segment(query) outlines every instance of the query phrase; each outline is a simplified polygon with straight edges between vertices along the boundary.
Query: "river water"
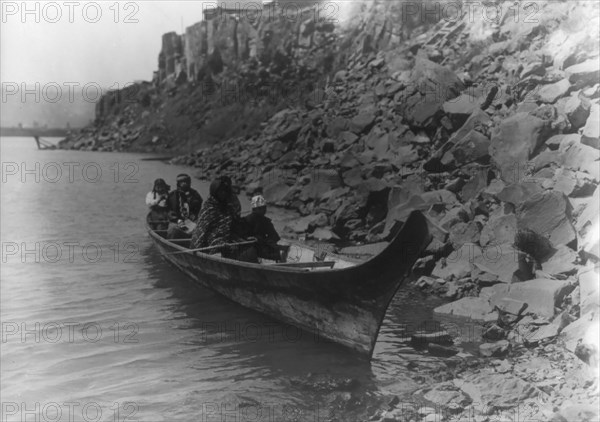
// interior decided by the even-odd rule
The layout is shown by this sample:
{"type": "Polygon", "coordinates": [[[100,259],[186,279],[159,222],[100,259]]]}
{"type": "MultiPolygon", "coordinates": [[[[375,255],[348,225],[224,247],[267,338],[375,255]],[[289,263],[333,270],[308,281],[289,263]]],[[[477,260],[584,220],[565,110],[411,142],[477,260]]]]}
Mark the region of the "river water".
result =
{"type": "MultiPolygon", "coordinates": [[[[145,155],[71,151],[37,151],[33,139],[5,138],[0,142],[2,166],[1,215],[2,253],[0,295],[2,328],[1,369],[2,420],[69,421],[343,421],[366,420],[386,394],[407,394],[419,387],[419,368],[444,367],[438,359],[412,349],[407,343],[406,330],[432,321],[432,309],[440,302],[408,288],[401,288],[390,307],[381,330],[373,358],[370,363],[341,347],[246,309],[192,283],[160,258],[144,230],[145,196],[156,177],[164,177],[173,187],[175,176],[184,169],[159,162],[142,160],[145,155]]],[[[277,227],[296,217],[289,212],[271,209],[277,227]]],[[[192,185],[206,198],[208,184],[195,180],[192,185]]],[[[243,209],[250,208],[245,196],[242,200],[243,209]]]]}

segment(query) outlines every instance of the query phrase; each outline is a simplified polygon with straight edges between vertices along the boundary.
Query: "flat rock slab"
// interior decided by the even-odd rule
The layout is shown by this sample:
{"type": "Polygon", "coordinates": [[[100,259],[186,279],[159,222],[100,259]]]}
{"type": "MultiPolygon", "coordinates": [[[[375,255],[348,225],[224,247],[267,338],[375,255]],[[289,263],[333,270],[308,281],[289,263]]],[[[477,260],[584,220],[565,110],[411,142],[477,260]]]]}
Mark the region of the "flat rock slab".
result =
{"type": "Polygon", "coordinates": [[[541,86],[535,95],[536,99],[542,102],[547,103],[554,103],[560,98],[566,95],[570,89],[571,85],[568,78],[565,78],[555,83],[541,86]]]}
{"type": "Polygon", "coordinates": [[[505,215],[499,214],[491,214],[487,223],[482,229],[479,242],[483,247],[490,243],[495,244],[504,244],[512,242],[517,231],[517,219],[515,214],[509,214],[505,215]]]}
{"type": "Polygon", "coordinates": [[[577,219],[576,226],[578,237],[578,245],[579,251],[596,261],[600,260],[600,248],[598,244],[598,233],[600,229],[600,188],[597,187],[592,197],[587,202],[586,206],[577,219]]]}
{"type": "Polygon", "coordinates": [[[576,321],[564,328],[560,335],[560,339],[564,342],[565,347],[570,351],[574,353],[579,345],[587,345],[595,349],[597,354],[599,348],[598,333],[600,330],[599,313],[591,311],[585,314],[576,321]]]}
{"type": "Polygon", "coordinates": [[[468,376],[464,380],[458,379],[454,381],[457,386],[472,399],[474,403],[478,403],[482,408],[486,408],[490,412],[497,410],[511,409],[518,406],[522,409],[528,399],[535,403],[535,398],[546,395],[542,391],[538,389],[533,385],[511,374],[500,374],[485,372],[468,376]]]}
{"type": "Polygon", "coordinates": [[[577,253],[572,249],[564,245],[560,245],[551,257],[546,261],[542,263],[542,269],[546,274],[555,275],[570,273],[575,270],[575,263],[577,259],[577,253]]]}
{"type": "Polygon", "coordinates": [[[575,65],[569,67],[565,69],[565,72],[572,84],[576,82],[581,81],[587,84],[592,84],[597,83],[598,79],[600,76],[600,64],[598,58],[594,58],[575,65]]]}
{"type": "Polygon", "coordinates": [[[482,133],[472,130],[463,138],[459,140],[445,152],[441,159],[441,163],[445,166],[452,167],[452,168],[461,166],[466,164],[484,159],[489,156],[489,152],[490,140],[482,133]]]}
{"type": "Polygon", "coordinates": [[[479,352],[481,356],[488,357],[503,357],[507,355],[511,348],[510,343],[506,340],[501,340],[494,343],[484,343],[479,346],[479,352]]]}
{"type": "Polygon", "coordinates": [[[508,298],[523,302],[527,304],[526,313],[532,313],[547,318],[552,318],[555,312],[555,308],[562,300],[573,288],[572,284],[567,280],[536,279],[523,282],[510,284],[504,292],[499,292],[495,294],[490,298],[489,302],[493,307],[501,305],[505,299],[508,298]]]}
{"type": "Polygon", "coordinates": [[[592,269],[586,268],[579,273],[580,301],[580,313],[583,315],[591,311],[598,312],[600,308],[600,274],[592,269]]]}
{"type": "Polygon", "coordinates": [[[543,143],[551,134],[549,121],[541,119],[529,113],[517,113],[503,121],[493,135],[491,141],[489,152],[493,160],[501,171],[501,178],[507,182],[516,182],[514,172],[515,165],[522,166],[529,160],[536,149],[540,147],[543,143]]]}
{"type": "Polygon", "coordinates": [[[546,235],[554,245],[568,244],[572,242],[577,238],[576,233],[571,221],[571,206],[567,198],[563,193],[554,191],[537,193],[524,202],[517,210],[517,224],[519,229],[529,229],[541,235],[546,235]]]}
{"type": "Polygon", "coordinates": [[[438,307],[434,309],[434,314],[450,315],[456,317],[461,317],[479,321],[497,321],[498,315],[487,300],[477,297],[465,297],[459,300],[438,307]]]}
{"type": "Polygon", "coordinates": [[[596,149],[600,149],[600,105],[595,104],[591,107],[589,116],[583,129],[581,141],[583,144],[587,145],[596,149]]]}
{"type": "Polygon", "coordinates": [[[446,101],[443,105],[443,109],[446,114],[452,117],[465,120],[476,110],[479,109],[480,104],[477,98],[467,94],[461,94],[461,95],[453,99],[446,101]]]}
{"type": "Polygon", "coordinates": [[[525,254],[517,249],[510,243],[498,245],[488,245],[481,250],[481,254],[475,255],[472,263],[480,270],[497,276],[499,280],[505,283],[510,283],[514,281],[523,281],[532,278],[531,269],[525,261],[525,254]]]}

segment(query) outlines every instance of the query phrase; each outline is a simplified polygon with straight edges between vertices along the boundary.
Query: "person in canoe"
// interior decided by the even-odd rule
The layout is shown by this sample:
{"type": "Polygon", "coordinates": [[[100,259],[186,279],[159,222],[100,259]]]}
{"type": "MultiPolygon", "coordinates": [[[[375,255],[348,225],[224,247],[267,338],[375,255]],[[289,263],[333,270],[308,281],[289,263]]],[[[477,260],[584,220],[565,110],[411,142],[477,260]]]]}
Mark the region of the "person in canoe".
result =
{"type": "Polygon", "coordinates": [[[290,247],[276,244],[281,239],[275,228],[270,218],[266,217],[267,205],[265,198],[261,195],[257,195],[252,198],[251,202],[252,212],[244,218],[245,236],[257,238],[257,251],[258,257],[273,260],[277,262],[285,262],[289,248],[290,247]]]}
{"type": "MultiPolygon", "coordinates": [[[[212,182],[209,189],[210,195],[203,205],[198,218],[196,228],[192,231],[191,248],[197,249],[227,244],[245,242],[246,240],[239,235],[242,222],[236,206],[231,200],[233,194],[231,184],[221,177],[212,182]]],[[[211,249],[205,251],[210,254],[221,252],[224,257],[250,262],[257,262],[256,250],[250,246],[231,246],[211,249]]]]}
{"type": "Polygon", "coordinates": [[[147,224],[154,230],[167,230],[169,221],[169,209],[167,205],[167,200],[170,188],[170,186],[161,178],[157,178],[154,183],[153,188],[146,196],[146,205],[148,205],[150,209],[149,213],[147,216],[147,224]]]}
{"type": "Polygon", "coordinates": [[[179,174],[176,180],[177,184],[177,188],[169,193],[167,203],[169,210],[169,218],[170,222],[167,235],[168,239],[189,238],[194,227],[202,206],[203,200],[199,193],[195,189],[191,188],[191,177],[186,174],[179,174]]]}
{"type": "Polygon", "coordinates": [[[229,199],[229,201],[238,216],[241,216],[241,203],[238,197],[239,191],[236,189],[234,189],[231,178],[228,176],[221,176],[220,179],[222,183],[226,184],[231,192],[229,199]]]}

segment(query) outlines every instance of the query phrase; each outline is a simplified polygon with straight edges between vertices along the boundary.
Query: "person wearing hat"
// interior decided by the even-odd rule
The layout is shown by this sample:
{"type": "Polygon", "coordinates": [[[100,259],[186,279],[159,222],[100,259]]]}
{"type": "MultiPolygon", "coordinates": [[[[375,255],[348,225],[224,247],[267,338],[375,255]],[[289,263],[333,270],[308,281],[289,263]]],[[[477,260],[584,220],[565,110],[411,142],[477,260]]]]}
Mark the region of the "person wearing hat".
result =
{"type": "Polygon", "coordinates": [[[245,234],[247,236],[257,238],[257,252],[259,257],[272,260],[279,262],[285,262],[288,248],[290,247],[276,244],[281,239],[270,218],[266,217],[267,205],[265,198],[261,195],[257,195],[252,198],[251,202],[252,212],[244,218],[245,234]]]}
{"type": "Polygon", "coordinates": [[[169,193],[167,200],[167,204],[169,209],[169,219],[171,222],[167,236],[169,239],[190,237],[195,222],[202,206],[203,200],[199,193],[191,187],[191,177],[186,174],[179,174],[176,179],[177,184],[177,188],[169,193]]]}
{"type": "Polygon", "coordinates": [[[150,209],[147,219],[148,225],[154,230],[166,230],[168,227],[168,214],[167,199],[170,187],[162,178],[157,178],[154,183],[153,188],[146,196],[146,203],[150,209]]]}

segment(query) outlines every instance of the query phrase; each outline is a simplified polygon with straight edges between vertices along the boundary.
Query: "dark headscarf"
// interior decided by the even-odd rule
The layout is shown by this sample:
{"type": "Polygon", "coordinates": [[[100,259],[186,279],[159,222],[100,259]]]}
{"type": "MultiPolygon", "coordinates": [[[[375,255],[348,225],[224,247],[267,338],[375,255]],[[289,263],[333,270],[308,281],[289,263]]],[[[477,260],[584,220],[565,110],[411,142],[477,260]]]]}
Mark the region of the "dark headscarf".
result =
{"type": "Polygon", "coordinates": [[[230,196],[232,191],[231,184],[226,181],[225,182],[222,177],[216,179],[211,183],[209,188],[209,192],[211,196],[218,200],[219,199],[217,195],[218,191],[222,191],[226,194],[226,198],[230,196]]]}

